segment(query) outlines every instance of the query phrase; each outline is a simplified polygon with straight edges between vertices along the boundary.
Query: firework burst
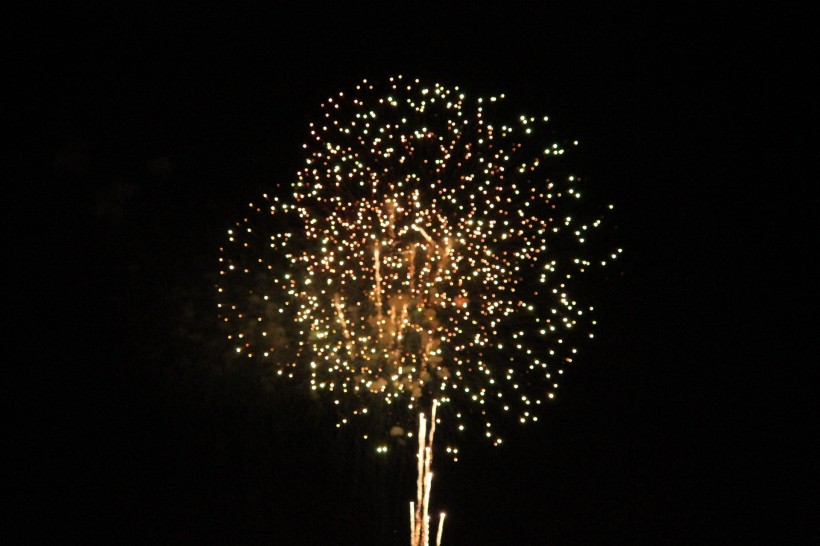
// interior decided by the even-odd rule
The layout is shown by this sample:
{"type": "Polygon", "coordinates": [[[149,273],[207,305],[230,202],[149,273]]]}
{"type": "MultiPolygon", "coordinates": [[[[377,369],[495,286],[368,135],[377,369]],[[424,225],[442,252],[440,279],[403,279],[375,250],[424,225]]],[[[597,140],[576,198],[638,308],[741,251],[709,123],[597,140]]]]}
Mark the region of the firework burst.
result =
{"type": "MultiPolygon", "coordinates": [[[[357,417],[375,414],[388,421],[376,439],[378,452],[386,450],[385,438],[408,436],[419,413],[437,403],[441,428],[476,430],[497,446],[502,440],[497,422],[505,417],[523,423],[537,420],[540,407],[555,395],[559,377],[575,355],[578,341],[592,336],[591,306],[575,299],[576,280],[618,254],[585,253],[602,217],[598,212],[584,214],[581,197],[582,181],[566,169],[562,155],[576,143],[551,139],[547,117],[520,116],[502,122],[504,96],[472,99],[459,89],[397,77],[380,86],[364,80],[355,90],[328,99],[304,146],[305,161],[289,197],[268,195],[250,205],[250,214],[231,229],[220,256],[219,311],[235,354],[270,361],[279,376],[301,377],[340,408],[340,427],[357,417]]],[[[446,451],[457,458],[458,449],[450,445],[446,451]]]]}

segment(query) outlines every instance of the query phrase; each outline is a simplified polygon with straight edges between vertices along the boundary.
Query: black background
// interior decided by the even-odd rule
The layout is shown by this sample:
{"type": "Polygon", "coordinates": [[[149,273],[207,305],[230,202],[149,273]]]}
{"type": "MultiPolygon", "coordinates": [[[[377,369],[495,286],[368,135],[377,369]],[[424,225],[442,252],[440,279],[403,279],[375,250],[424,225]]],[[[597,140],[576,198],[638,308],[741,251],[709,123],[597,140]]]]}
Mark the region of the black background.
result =
{"type": "Polygon", "coordinates": [[[813,69],[806,12],[751,2],[738,11],[659,4],[655,9],[574,7],[392,3],[328,8],[257,2],[119,6],[82,2],[11,19],[7,106],[22,124],[9,125],[11,172],[5,268],[24,277],[6,286],[10,328],[8,372],[9,410],[16,425],[7,436],[14,457],[5,496],[14,508],[10,535],[23,543],[107,540],[113,543],[294,544],[404,544],[412,468],[410,451],[381,457],[333,428],[333,418],[286,384],[269,383],[254,365],[226,360],[214,328],[216,257],[226,229],[259,193],[289,184],[301,162],[301,144],[322,100],[365,79],[378,80],[397,74],[460,86],[474,94],[504,93],[520,112],[549,114],[565,137],[581,140],[580,169],[599,194],[615,202],[615,239],[626,252],[602,286],[599,336],[567,374],[558,400],[537,425],[510,431],[503,449],[468,441],[457,465],[439,459],[433,505],[448,510],[444,544],[811,544],[818,542],[814,414],[807,403],[815,381],[807,355],[817,318],[809,318],[813,216],[810,212],[811,123],[817,102],[802,91],[813,69]]]}

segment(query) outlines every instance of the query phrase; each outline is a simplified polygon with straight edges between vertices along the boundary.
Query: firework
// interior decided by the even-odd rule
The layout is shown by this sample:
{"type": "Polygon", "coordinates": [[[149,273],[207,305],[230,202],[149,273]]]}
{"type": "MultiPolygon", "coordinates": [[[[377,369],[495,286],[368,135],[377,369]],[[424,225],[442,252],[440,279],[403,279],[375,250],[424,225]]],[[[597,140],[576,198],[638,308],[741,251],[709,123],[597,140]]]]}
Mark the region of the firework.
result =
{"type": "MultiPolygon", "coordinates": [[[[374,434],[379,454],[387,451],[386,437],[413,437],[412,422],[418,418],[417,499],[410,505],[411,545],[429,544],[431,469],[435,426],[463,431],[473,425],[496,446],[502,442],[497,422],[505,417],[523,423],[537,420],[539,407],[555,396],[559,377],[577,353],[576,342],[593,335],[592,307],[576,300],[577,282],[586,272],[617,257],[620,249],[605,256],[586,250],[602,219],[581,206],[583,182],[564,166],[562,155],[573,143],[551,139],[547,117],[518,116],[506,122],[501,104],[505,96],[471,99],[459,89],[410,81],[399,76],[380,87],[365,81],[352,92],[327,99],[320,122],[311,124],[304,163],[289,197],[267,196],[250,206],[250,214],[231,228],[220,258],[219,309],[235,354],[269,361],[278,375],[301,378],[339,407],[339,428],[355,417],[379,415],[381,435],[374,434]],[[428,433],[424,410],[432,410],[428,433]]],[[[440,545],[445,515],[441,513],[436,540],[440,545]]],[[[458,448],[450,444],[445,451],[457,460],[458,448]]]]}
{"type": "MultiPolygon", "coordinates": [[[[521,423],[537,420],[539,407],[555,396],[559,376],[574,357],[578,340],[592,336],[592,307],[577,300],[572,288],[582,274],[618,254],[594,259],[585,250],[602,217],[585,213],[580,203],[584,183],[565,168],[562,155],[576,143],[551,139],[548,118],[520,116],[501,122],[503,96],[472,99],[459,89],[410,81],[399,76],[380,87],[365,81],[352,92],[328,98],[304,145],[305,160],[290,197],[268,196],[250,206],[250,214],[231,229],[220,257],[219,308],[235,353],[271,361],[280,376],[305,376],[312,390],[324,394],[340,408],[340,427],[353,418],[375,413],[391,422],[383,436],[412,436],[408,428],[421,410],[438,401],[446,418],[441,426],[462,431],[473,425],[496,446],[502,441],[496,421],[506,416],[521,423]]],[[[446,452],[457,459],[458,449],[449,445],[446,452]]],[[[383,440],[376,450],[386,451],[383,440]]]]}

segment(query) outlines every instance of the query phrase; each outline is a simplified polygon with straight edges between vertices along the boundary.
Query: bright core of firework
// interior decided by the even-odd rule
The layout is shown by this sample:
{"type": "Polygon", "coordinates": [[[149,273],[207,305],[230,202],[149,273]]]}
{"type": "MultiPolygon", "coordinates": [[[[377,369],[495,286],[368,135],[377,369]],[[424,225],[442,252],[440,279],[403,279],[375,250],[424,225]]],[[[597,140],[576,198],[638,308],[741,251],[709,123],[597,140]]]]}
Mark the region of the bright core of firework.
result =
{"type": "MultiPolygon", "coordinates": [[[[459,89],[410,81],[398,76],[382,87],[363,81],[354,92],[326,100],[320,122],[311,124],[305,162],[289,199],[265,196],[265,205],[250,203],[251,213],[228,232],[228,244],[221,249],[220,314],[236,353],[270,360],[282,376],[307,372],[311,390],[326,392],[336,404],[346,408],[339,426],[354,416],[387,411],[396,424],[406,425],[419,408],[437,400],[459,430],[476,421],[483,426],[482,435],[497,444],[502,441],[493,423],[498,415],[509,414],[522,423],[537,420],[537,407],[555,395],[556,377],[573,358],[578,337],[592,337],[591,307],[578,303],[571,291],[575,280],[594,264],[582,251],[602,219],[583,214],[579,178],[557,169],[566,146],[558,142],[543,144],[547,118],[521,116],[509,123],[495,121],[504,96],[470,100],[459,89]]],[[[394,426],[390,435],[404,435],[404,427],[394,426]]]]}

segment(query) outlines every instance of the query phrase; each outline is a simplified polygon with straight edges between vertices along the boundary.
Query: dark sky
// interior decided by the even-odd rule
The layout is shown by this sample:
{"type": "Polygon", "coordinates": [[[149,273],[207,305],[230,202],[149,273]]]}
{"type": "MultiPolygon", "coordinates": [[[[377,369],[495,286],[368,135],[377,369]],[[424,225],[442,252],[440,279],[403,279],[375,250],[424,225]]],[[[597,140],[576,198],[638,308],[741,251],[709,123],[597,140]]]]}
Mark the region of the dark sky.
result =
{"type": "Polygon", "coordinates": [[[796,289],[809,279],[808,154],[797,153],[817,103],[800,92],[812,68],[803,12],[750,2],[742,12],[661,5],[652,11],[579,7],[437,7],[385,2],[370,7],[322,9],[255,2],[124,8],[82,1],[73,8],[22,16],[11,40],[13,110],[25,121],[13,139],[24,161],[12,207],[30,212],[8,232],[21,242],[27,290],[11,290],[8,301],[25,309],[25,379],[11,411],[20,416],[9,495],[21,513],[13,530],[25,544],[47,537],[60,543],[105,539],[112,543],[207,544],[404,544],[412,469],[401,452],[386,460],[334,430],[331,417],[288,385],[267,384],[260,369],[224,360],[215,330],[214,284],[222,235],[250,199],[279,185],[287,188],[301,162],[301,143],[322,99],[361,81],[402,73],[486,94],[505,92],[518,111],[549,114],[564,135],[583,141],[579,168],[617,208],[613,220],[624,257],[602,285],[599,337],[565,378],[559,400],[536,425],[510,431],[503,449],[468,441],[459,464],[440,463],[433,503],[449,512],[444,544],[817,544],[817,462],[808,449],[817,428],[807,402],[815,377],[804,370],[809,293],[796,289]]]}

